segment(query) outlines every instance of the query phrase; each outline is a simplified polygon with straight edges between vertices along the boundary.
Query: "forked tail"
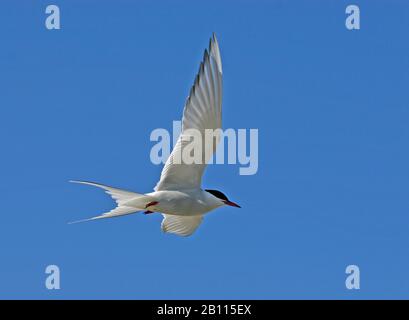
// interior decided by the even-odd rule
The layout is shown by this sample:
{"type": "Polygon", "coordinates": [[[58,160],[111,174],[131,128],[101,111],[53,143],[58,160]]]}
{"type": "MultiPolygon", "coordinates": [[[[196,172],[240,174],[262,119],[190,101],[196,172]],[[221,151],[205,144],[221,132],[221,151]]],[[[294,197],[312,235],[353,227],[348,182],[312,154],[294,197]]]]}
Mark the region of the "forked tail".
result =
{"type": "Polygon", "coordinates": [[[86,219],[72,222],[68,223],[70,224],[88,221],[106,218],[118,217],[119,216],[131,214],[140,211],[144,210],[147,203],[154,201],[154,199],[150,196],[116,188],[92,182],[72,180],[69,182],[89,185],[101,188],[115,200],[117,204],[117,207],[108,212],[101,215],[86,219]]]}

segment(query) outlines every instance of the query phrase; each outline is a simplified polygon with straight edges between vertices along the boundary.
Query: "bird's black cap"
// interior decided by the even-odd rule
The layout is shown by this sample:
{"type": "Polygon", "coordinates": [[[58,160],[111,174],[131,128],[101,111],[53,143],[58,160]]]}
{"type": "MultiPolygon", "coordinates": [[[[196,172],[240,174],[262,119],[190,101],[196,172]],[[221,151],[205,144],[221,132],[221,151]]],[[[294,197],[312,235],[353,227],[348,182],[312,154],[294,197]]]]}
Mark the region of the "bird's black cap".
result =
{"type": "Polygon", "coordinates": [[[222,200],[228,201],[228,199],[226,195],[221,192],[217,190],[207,189],[204,190],[210,193],[216,197],[222,200]]]}

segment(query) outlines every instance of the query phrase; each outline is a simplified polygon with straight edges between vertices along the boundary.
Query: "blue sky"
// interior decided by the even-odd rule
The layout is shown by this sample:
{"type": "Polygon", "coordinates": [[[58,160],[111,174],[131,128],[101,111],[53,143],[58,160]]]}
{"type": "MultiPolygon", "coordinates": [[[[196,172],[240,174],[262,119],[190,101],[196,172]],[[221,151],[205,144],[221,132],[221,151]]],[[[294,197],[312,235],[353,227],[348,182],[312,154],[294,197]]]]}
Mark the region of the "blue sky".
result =
{"type": "Polygon", "coordinates": [[[134,298],[138,299],[173,298],[258,298],[262,299],[285,298],[409,298],[409,234],[409,148],[409,41],[409,4],[405,1],[353,1],[361,8],[361,30],[350,31],[345,28],[345,9],[349,1],[143,1],[9,1],[0,4],[0,107],[1,175],[0,272],[0,298],[134,298]],[[213,31],[217,33],[222,53],[224,72],[223,124],[225,128],[255,128],[259,130],[259,170],[255,176],[239,176],[239,165],[209,166],[203,181],[205,187],[222,190],[243,209],[222,208],[210,214],[192,238],[180,238],[160,232],[160,215],[138,215],[71,226],[67,222],[105,212],[113,206],[111,199],[98,189],[67,183],[71,179],[91,180],[140,192],[151,192],[162,169],[150,162],[150,132],[157,128],[171,129],[173,120],[180,120],[184,102],[194,78],[203,52],[213,31]],[[48,31],[44,26],[46,4],[57,4],[61,11],[61,30],[48,31]],[[61,269],[61,291],[50,291],[45,288],[45,267],[52,263],[61,269]],[[351,264],[359,265],[361,273],[361,289],[352,291],[345,289],[345,267],[351,264]]]}

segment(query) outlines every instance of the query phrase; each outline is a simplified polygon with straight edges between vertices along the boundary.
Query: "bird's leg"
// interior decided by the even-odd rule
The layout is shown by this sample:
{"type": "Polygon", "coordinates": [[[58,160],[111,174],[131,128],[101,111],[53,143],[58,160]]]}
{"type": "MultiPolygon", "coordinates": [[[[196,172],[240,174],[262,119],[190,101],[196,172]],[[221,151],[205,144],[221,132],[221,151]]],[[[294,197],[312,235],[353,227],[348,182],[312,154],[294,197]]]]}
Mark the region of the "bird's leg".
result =
{"type": "MultiPolygon", "coordinates": [[[[154,201],[153,201],[149,203],[145,206],[145,210],[146,209],[151,206],[153,206],[159,203],[160,202],[154,201]]],[[[145,214],[149,214],[153,213],[153,211],[147,210],[143,213],[145,214]]]]}
{"type": "Polygon", "coordinates": [[[145,209],[149,208],[147,207],[153,206],[159,203],[158,201],[153,201],[149,203],[145,206],[145,209]]]}

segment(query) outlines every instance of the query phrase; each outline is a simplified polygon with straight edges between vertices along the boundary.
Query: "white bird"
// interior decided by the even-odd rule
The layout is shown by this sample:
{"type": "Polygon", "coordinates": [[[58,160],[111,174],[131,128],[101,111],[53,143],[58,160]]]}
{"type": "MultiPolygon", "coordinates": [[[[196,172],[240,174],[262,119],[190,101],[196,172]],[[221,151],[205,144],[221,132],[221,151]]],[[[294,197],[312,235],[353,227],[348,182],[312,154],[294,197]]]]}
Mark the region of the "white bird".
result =
{"type": "Polygon", "coordinates": [[[164,218],[161,224],[162,231],[188,237],[198,228],[205,214],[214,209],[226,205],[241,208],[237,204],[231,201],[220,191],[201,188],[201,179],[207,164],[215,150],[221,134],[216,130],[215,141],[206,141],[200,144],[202,159],[200,163],[187,164],[180,156],[185,147],[191,143],[191,129],[197,130],[203,138],[207,129],[221,129],[222,85],[222,66],[219,45],[214,34],[210,40],[209,49],[204,51],[204,56],[184,108],[182,123],[182,130],[177,142],[162,171],[160,179],[152,193],[141,194],[91,182],[81,181],[70,181],[72,182],[90,185],[104,189],[117,203],[117,207],[110,211],[99,216],[77,222],[122,216],[142,211],[146,213],[161,212],[164,218]]]}

